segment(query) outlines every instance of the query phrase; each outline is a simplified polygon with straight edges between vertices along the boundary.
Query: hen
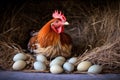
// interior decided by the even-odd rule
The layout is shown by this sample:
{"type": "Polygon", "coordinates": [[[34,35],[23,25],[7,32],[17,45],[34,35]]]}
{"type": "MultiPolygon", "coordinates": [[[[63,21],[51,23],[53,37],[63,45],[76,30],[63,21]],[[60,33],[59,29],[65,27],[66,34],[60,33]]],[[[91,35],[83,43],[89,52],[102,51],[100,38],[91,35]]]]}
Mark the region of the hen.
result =
{"type": "Polygon", "coordinates": [[[52,15],[53,19],[52,19],[45,24],[41,29],[42,30],[39,30],[37,34],[31,37],[31,39],[29,41],[28,45],[28,49],[32,52],[36,54],[42,54],[49,58],[53,58],[57,56],[61,56],[66,57],[66,58],[71,56],[72,43],[72,39],[68,34],[64,33],[64,25],[68,25],[70,24],[66,21],[66,17],[61,12],[55,11],[52,15]]]}

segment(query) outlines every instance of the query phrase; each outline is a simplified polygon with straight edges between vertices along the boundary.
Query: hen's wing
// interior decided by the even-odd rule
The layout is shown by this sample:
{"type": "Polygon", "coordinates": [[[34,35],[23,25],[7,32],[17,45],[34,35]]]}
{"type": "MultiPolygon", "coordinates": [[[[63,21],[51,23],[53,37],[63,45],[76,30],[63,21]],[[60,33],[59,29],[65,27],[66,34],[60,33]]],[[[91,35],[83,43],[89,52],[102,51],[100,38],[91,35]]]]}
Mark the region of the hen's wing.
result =
{"type": "Polygon", "coordinates": [[[62,45],[72,45],[72,40],[71,36],[66,33],[61,33],[60,36],[60,40],[62,45]]]}

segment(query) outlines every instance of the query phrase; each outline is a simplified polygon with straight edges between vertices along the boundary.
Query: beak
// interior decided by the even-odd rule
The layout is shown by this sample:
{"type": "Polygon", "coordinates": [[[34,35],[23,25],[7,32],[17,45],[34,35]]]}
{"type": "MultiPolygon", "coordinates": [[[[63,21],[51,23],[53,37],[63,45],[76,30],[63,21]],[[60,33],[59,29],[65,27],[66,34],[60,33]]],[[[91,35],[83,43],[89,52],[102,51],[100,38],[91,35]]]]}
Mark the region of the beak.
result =
{"type": "Polygon", "coordinates": [[[63,24],[65,25],[69,25],[69,23],[67,21],[63,24]]]}

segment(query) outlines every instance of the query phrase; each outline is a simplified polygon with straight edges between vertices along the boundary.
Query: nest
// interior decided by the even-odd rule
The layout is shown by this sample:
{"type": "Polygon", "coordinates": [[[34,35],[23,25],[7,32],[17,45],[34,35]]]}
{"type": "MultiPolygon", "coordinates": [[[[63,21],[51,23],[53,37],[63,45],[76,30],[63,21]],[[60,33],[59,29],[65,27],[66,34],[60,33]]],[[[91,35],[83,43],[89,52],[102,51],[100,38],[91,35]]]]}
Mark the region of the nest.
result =
{"type": "Polygon", "coordinates": [[[27,70],[25,69],[30,70],[34,67],[32,67],[33,65],[33,63],[35,60],[33,56],[27,53],[25,53],[25,51],[17,44],[10,40],[6,37],[0,37],[1,41],[0,39],[0,46],[1,44],[0,49],[0,68],[4,70],[14,70],[12,68],[13,62],[14,64],[13,57],[18,53],[22,53],[26,55],[27,57],[27,61],[26,59],[27,64],[26,68],[23,70],[27,70]]]}
{"type": "MultiPolygon", "coordinates": [[[[104,68],[103,72],[108,73],[120,73],[120,69],[119,71],[120,65],[120,15],[120,2],[118,1],[111,2],[107,2],[107,0],[103,1],[95,1],[86,3],[86,1],[82,1],[79,4],[79,0],[73,1],[72,0],[68,1],[69,0],[63,1],[56,1],[56,4],[52,5],[51,5],[49,1],[33,1],[31,0],[18,5],[8,5],[8,7],[0,16],[2,16],[0,22],[1,20],[0,41],[0,69],[8,70],[12,70],[13,60],[12,60],[14,55],[19,52],[25,53],[28,57],[26,61],[28,65],[23,71],[32,72],[38,72],[34,70],[33,69],[33,63],[35,60],[33,56],[27,52],[26,53],[27,47],[27,45],[30,38],[31,37],[29,33],[34,30],[38,30],[48,21],[52,18],[51,13],[57,8],[58,10],[62,10],[65,15],[66,16],[68,21],[72,24],[69,25],[71,26],[65,27],[65,32],[71,35],[71,36],[73,40],[73,48],[72,53],[76,56],[78,57],[78,61],[76,65],[80,63],[81,61],[88,60],[94,64],[99,64],[103,66],[104,68]],[[48,6],[43,6],[46,5],[48,6]]],[[[48,70],[44,72],[49,72],[49,70],[48,70]]]]}

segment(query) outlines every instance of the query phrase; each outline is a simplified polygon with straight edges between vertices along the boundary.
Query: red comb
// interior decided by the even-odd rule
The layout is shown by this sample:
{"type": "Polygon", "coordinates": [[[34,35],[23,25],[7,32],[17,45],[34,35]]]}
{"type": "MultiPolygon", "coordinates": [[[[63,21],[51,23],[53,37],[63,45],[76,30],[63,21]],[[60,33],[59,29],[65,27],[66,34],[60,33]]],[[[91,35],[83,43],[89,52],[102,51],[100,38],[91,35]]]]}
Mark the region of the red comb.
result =
{"type": "Polygon", "coordinates": [[[64,16],[65,15],[60,12],[62,11],[58,12],[58,10],[54,10],[56,11],[52,14],[53,18],[58,18],[62,20],[64,23],[66,21],[66,17],[64,16]]]}

